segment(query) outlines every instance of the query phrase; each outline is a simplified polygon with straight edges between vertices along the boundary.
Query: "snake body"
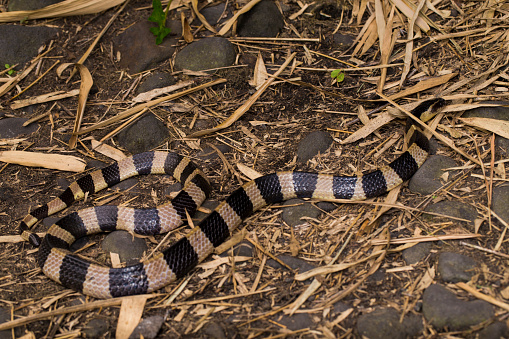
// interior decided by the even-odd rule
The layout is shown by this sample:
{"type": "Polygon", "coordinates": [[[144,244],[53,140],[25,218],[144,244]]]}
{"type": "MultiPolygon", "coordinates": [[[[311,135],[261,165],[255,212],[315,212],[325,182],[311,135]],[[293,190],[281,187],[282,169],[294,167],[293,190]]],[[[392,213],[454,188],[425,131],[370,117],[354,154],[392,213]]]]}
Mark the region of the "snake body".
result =
{"type": "Polygon", "coordinates": [[[183,191],[167,207],[140,211],[113,206],[89,208],[63,218],[50,228],[40,246],[38,254],[38,262],[47,276],[63,285],[94,297],[105,298],[147,293],[157,290],[177,279],[181,278],[213,252],[214,248],[223,243],[245,218],[266,205],[294,198],[338,199],[361,200],[381,195],[410,178],[425,161],[429,151],[429,140],[420,132],[415,130],[408,149],[395,160],[383,168],[361,176],[340,176],[294,171],[275,172],[248,182],[235,191],[210,214],[187,234],[164,251],[157,254],[149,260],[135,265],[121,268],[109,268],[94,264],[70,252],[69,247],[75,240],[85,235],[117,229],[124,229],[143,234],[156,234],[172,229],[176,225],[162,226],[161,220],[165,218],[179,224],[187,211],[191,214],[209,193],[208,181],[189,160],[171,153],[148,152],[133,156],[120,165],[116,164],[92,173],[72,184],[59,198],[37,209],[25,218],[22,223],[24,230],[45,216],[64,208],[88,192],[92,193],[132,175],[154,173],[169,173],[185,183],[183,191]]]}

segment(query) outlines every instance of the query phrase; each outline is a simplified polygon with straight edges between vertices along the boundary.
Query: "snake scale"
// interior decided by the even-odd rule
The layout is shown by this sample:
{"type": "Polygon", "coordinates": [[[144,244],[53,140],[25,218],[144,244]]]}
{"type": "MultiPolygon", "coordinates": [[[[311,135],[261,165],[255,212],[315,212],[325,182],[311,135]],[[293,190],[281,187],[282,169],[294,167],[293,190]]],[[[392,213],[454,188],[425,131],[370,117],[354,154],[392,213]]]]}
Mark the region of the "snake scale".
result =
{"type": "MultiPolygon", "coordinates": [[[[294,171],[285,171],[268,174],[246,183],[221,202],[217,208],[187,234],[165,250],[157,254],[149,260],[128,267],[116,268],[103,267],[71,253],[70,246],[75,240],[86,235],[122,229],[143,235],[164,233],[180,225],[187,212],[191,215],[210,193],[210,184],[203,174],[189,159],[173,153],[159,152],[147,152],[138,154],[91,173],[73,183],[58,197],[33,211],[22,220],[20,227],[23,237],[39,248],[38,263],[46,275],[60,284],[97,298],[107,298],[147,293],[157,290],[177,279],[181,278],[213,252],[214,248],[223,243],[245,218],[266,205],[294,198],[338,199],[361,200],[381,195],[410,178],[425,161],[429,151],[429,141],[420,131],[415,130],[407,150],[391,163],[381,169],[359,176],[342,176],[294,171]],[[67,207],[77,200],[133,176],[143,174],[170,174],[183,183],[185,188],[169,203],[152,209],[134,209],[125,207],[105,206],[88,208],[71,214],[63,218],[50,227],[42,242],[28,230],[40,220],[67,207]]],[[[411,112],[420,118],[424,112],[441,107],[445,103],[441,98],[424,102],[411,112]]]]}

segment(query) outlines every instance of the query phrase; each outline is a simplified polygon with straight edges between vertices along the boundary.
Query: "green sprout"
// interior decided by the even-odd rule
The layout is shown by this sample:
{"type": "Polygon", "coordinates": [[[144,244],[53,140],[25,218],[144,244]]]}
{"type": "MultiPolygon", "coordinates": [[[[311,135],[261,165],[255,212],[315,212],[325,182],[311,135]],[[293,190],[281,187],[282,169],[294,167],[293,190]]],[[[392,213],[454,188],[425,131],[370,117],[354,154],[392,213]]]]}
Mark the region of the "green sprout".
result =
{"type": "MultiPolygon", "coordinates": [[[[12,69],[6,72],[8,73],[6,74],[11,75],[15,73],[15,71],[16,70],[12,69]]],[[[3,66],[7,69],[9,69],[11,66],[12,65],[6,64],[3,66]]]]}
{"type": "Polygon", "coordinates": [[[335,80],[338,84],[339,83],[343,82],[345,77],[345,73],[340,69],[336,69],[331,72],[331,78],[335,80]]]}
{"type": "Polygon", "coordinates": [[[170,0],[167,5],[165,10],[163,10],[161,0],[152,0],[153,9],[152,13],[148,19],[150,21],[159,25],[156,27],[151,27],[150,30],[156,38],[156,43],[157,45],[161,44],[164,38],[171,32],[170,28],[166,27],[166,21],[170,6],[172,1],[170,0]]]}

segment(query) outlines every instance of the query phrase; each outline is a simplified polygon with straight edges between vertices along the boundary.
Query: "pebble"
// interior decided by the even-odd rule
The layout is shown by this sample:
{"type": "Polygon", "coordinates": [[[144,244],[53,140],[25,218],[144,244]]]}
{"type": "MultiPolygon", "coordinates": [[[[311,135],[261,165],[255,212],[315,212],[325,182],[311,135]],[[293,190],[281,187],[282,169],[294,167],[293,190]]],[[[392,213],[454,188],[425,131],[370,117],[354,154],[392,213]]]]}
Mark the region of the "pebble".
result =
{"type": "Polygon", "coordinates": [[[38,9],[54,4],[64,1],[62,0],[9,0],[8,3],[8,11],[10,12],[15,11],[34,10],[38,9]]]}
{"type": "Polygon", "coordinates": [[[378,308],[369,313],[359,316],[357,323],[357,329],[359,334],[370,339],[383,339],[387,338],[402,339],[415,336],[422,332],[423,328],[422,320],[418,316],[408,312],[403,319],[403,323],[400,323],[400,314],[396,309],[388,307],[389,308],[378,308]]]}
{"type": "Polygon", "coordinates": [[[175,78],[170,74],[165,72],[155,71],[146,77],[142,83],[137,89],[137,93],[143,93],[157,88],[161,88],[173,85],[176,83],[175,78]]]}
{"type": "Polygon", "coordinates": [[[236,57],[235,49],[232,43],[227,39],[218,37],[208,37],[191,43],[178,52],[175,58],[174,68],[177,70],[182,70],[186,69],[196,71],[205,70],[230,66],[234,64],[236,57]]]}
{"type": "Polygon", "coordinates": [[[279,319],[277,318],[273,320],[280,324],[284,326],[291,331],[295,331],[307,328],[313,328],[314,324],[311,316],[307,313],[299,313],[292,315],[284,315],[279,319]]]}
{"type": "Polygon", "coordinates": [[[204,327],[202,331],[206,336],[206,338],[217,339],[224,339],[228,338],[225,333],[224,329],[218,324],[214,322],[208,322],[204,327]]]}
{"type": "MultiPolygon", "coordinates": [[[[242,241],[242,242],[234,246],[233,249],[234,256],[238,256],[253,257],[254,255],[254,247],[250,242],[246,241],[242,241]]],[[[225,257],[229,257],[231,254],[231,252],[232,251],[228,250],[223,252],[220,256],[225,257]]]]}
{"type": "MultiPolygon", "coordinates": [[[[444,169],[457,166],[457,163],[451,158],[441,155],[433,155],[427,159],[427,160],[418,170],[410,180],[408,186],[411,191],[425,195],[431,194],[443,186],[442,176],[444,175],[444,169]]],[[[449,178],[453,177],[455,172],[449,174],[449,178]]]]}
{"type": "Polygon", "coordinates": [[[0,138],[17,138],[22,136],[31,134],[38,130],[39,126],[38,124],[31,124],[23,128],[23,124],[29,119],[21,118],[5,118],[0,120],[0,138]]]}
{"type": "Polygon", "coordinates": [[[446,327],[450,330],[464,330],[490,319],[494,316],[493,306],[486,302],[481,300],[466,301],[457,298],[455,294],[450,291],[445,287],[437,284],[433,284],[426,289],[423,295],[423,314],[428,323],[440,330],[446,327]]]}
{"type": "MultiPolygon", "coordinates": [[[[11,320],[11,312],[9,308],[4,307],[0,307],[0,324],[7,322],[11,320]]],[[[11,330],[2,330],[4,331],[0,331],[0,339],[11,339],[12,337],[11,330]]]]}
{"type": "MultiPolygon", "coordinates": [[[[466,223],[473,232],[474,226],[474,222],[477,217],[477,210],[472,206],[468,204],[457,201],[448,201],[444,200],[426,207],[425,211],[430,212],[436,213],[468,220],[471,222],[466,223]]],[[[439,218],[436,216],[430,215],[426,215],[426,219],[430,220],[434,218],[439,218]]],[[[454,223],[461,224],[465,223],[460,221],[454,220],[450,220],[454,223]]]]}
{"type": "Polygon", "coordinates": [[[509,205],[509,185],[506,184],[501,186],[495,187],[493,188],[492,201],[492,210],[501,218],[506,222],[509,223],[509,209],[507,208],[509,205]]]}
{"type": "Polygon", "coordinates": [[[237,31],[238,35],[242,37],[276,37],[283,28],[284,26],[284,20],[276,4],[272,1],[264,0],[255,5],[250,11],[240,16],[238,20],[237,31]]]}
{"type": "Polygon", "coordinates": [[[472,258],[457,253],[449,252],[444,252],[440,254],[438,262],[438,271],[442,279],[446,282],[452,283],[463,282],[468,282],[472,278],[475,273],[475,268],[477,267],[477,263],[472,258]]]}
{"type": "Polygon", "coordinates": [[[81,331],[86,338],[100,338],[104,337],[107,332],[108,332],[109,324],[107,320],[101,317],[95,317],[91,319],[90,319],[87,324],[81,331]]]}
{"type": "Polygon", "coordinates": [[[485,328],[478,332],[477,337],[479,339],[497,339],[508,338],[509,336],[509,331],[506,323],[504,322],[499,321],[491,324],[485,327],[485,328]]]}
{"type": "Polygon", "coordinates": [[[175,46],[178,42],[177,38],[182,34],[181,25],[179,21],[168,21],[166,26],[171,28],[171,33],[165,37],[163,41],[160,45],[156,45],[155,40],[155,36],[150,32],[150,28],[156,25],[146,20],[143,20],[133,25],[117,36],[113,40],[115,53],[120,54],[119,66],[124,69],[128,69],[132,73],[138,73],[156,66],[160,63],[171,58],[175,50],[175,46]]]}
{"type": "Polygon", "coordinates": [[[323,131],[313,131],[303,138],[299,143],[297,149],[297,157],[298,161],[304,163],[320,153],[326,152],[333,143],[333,139],[331,135],[327,132],[323,131]]]}
{"type": "Polygon", "coordinates": [[[379,284],[383,282],[386,277],[386,274],[385,269],[381,268],[377,270],[373,273],[374,274],[369,275],[367,279],[368,282],[375,283],[379,284]]]}
{"type": "Polygon", "coordinates": [[[419,243],[409,248],[405,249],[402,253],[403,258],[405,261],[406,265],[411,265],[416,264],[427,257],[430,253],[431,252],[432,244],[427,242],[423,242],[425,243],[419,243]]]}
{"type": "Polygon", "coordinates": [[[126,231],[120,230],[109,233],[102,242],[102,249],[106,252],[110,252],[117,253],[119,256],[120,262],[125,262],[129,266],[138,263],[144,253],[148,248],[144,239],[132,235],[126,231]]]}
{"type": "Polygon", "coordinates": [[[133,124],[119,133],[118,138],[118,143],[133,154],[140,153],[150,150],[162,144],[169,136],[169,131],[165,124],[156,118],[154,114],[150,113],[144,116],[133,124]],[[150,133],[146,132],[150,131],[150,133]]]}
{"type": "MultiPolygon", "coordinates": [[[[304,260],[299,258],[288,255],[280,255],[276,257],[288,266],[294,270],[298,271],[299,273],[303,273],[315,268],[315,266],[304,260]]],[[[267,265],[276,269],[287,269],[278,262],[272,259],[267,260],[267,265]]]]}
{"type": "Polygon", "coordinates": [[[137,326],[133,331],[129,337],[129,339],[135,339],[142,338],[151,339],[156,338],[158,333],[160,329],[164,323],[165,317],[161,315],[155,315],[143,319],[137,326]]]}
{"type": "Polygon", "coordinates": [[[56,28],[43,26],[8,25],[0,25],[0,64],[3,68],[5,64],[19,64],[14,70],[19,70],[23,68],[23,64],[29,61],[38,55],[39,48],[56,37],[60,30],[56,28]]]}
{"type": "Polygon", "coordinates": [[[337,46],[341,46],[346,49],[347,48],[349,47],[353,44],[355,37],[354,37],[350,35],[344,34],[337,32],[338,33],[333,34],[333,43],[337,46]]]}
{"type": "Polygon", "coordinates": [[[312,204],[301,199],[291,199],[284,202],[282,206],[291,206],[283,208],[282,217],[283,221],[289,225],[293,227],[304,224],[308,222],[302,217],[317,218],[322,212],[312,204]]]}

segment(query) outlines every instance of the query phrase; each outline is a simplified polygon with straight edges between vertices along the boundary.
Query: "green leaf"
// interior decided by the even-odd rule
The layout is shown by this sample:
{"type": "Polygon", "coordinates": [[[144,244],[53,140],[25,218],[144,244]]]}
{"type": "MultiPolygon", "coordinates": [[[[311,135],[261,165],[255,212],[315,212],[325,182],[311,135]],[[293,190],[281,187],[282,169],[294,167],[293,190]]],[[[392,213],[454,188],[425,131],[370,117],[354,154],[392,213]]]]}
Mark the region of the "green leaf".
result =
{"type": "Polygon", "coordinates": [[[337,82],[341,82],[343,81],[345,77],[345,73],[341,72],[341,74],[340,72],[336,78],[337,82]]]}
{"type": "Polygon", "coordinates": [[[163,11],[162,5],[160,0],[153,0],[153,9],[152,13],[148,19],[148,20],[159,25],[156,27],[151,27],[150,30],[156,38],[156,44],[161,44],[164,38],[171,32],[170,28],[166,27],[166,22],[167,14],[171,1],[169,2],[165,13],[164,9],[163,11]]]}
{"type": "Polygon", "coordinates": [[[334,69],[331,73],[331,78],[337,78],[341,71],[342,70],[337,69],[335,71],[334,69]]]}

